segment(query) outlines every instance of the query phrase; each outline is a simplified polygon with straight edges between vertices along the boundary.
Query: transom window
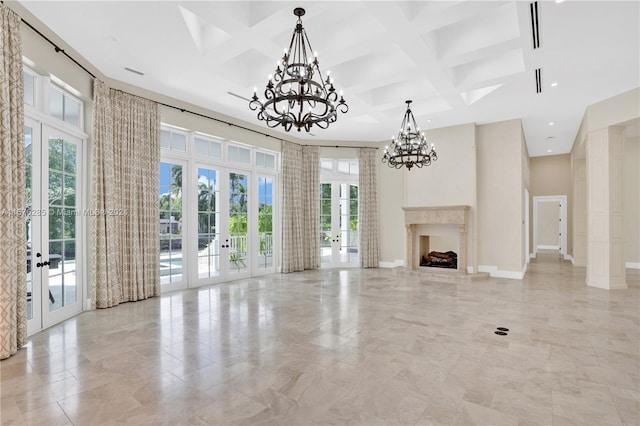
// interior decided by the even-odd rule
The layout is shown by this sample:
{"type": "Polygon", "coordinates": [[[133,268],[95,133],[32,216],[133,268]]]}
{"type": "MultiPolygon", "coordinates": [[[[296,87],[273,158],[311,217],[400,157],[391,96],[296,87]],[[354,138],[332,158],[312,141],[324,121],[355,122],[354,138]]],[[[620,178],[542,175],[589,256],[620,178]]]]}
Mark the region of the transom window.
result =
{"type": "Polygon", "coordinates": [[[187,136],[186,132],[176,129],[163,126],[161,133],[161,148],[167,149],[173,151],[185,153],[187,149],[187,136]]]}
{"type": "Polygon", "coordinates": [[[81,119],[81,108],[82,102],[54,85],[51,85],[49,89],[49,114],[55,118],[59,119],[76,127],[80,127],[81,119]]]}
{"type": "Polygon", "coordinates": [[[274,170],[276,169],[276,156],[273,154],[257,151],[256,152],[256,167],[274,170]]]}
{"type": "Polygon", "coordinates": [[[200,156],[200,155],[208,157],[214,159],[222,159],[222,141],[202,136],[196,134],[194,138],[194,145],[195,153],[200,156]]]}
{"type": "Polygon", "coordinates": [[[241,146],[228,144],[228,161],[236,163],[249,164],[251,163],[251,150],[241,146]]]}

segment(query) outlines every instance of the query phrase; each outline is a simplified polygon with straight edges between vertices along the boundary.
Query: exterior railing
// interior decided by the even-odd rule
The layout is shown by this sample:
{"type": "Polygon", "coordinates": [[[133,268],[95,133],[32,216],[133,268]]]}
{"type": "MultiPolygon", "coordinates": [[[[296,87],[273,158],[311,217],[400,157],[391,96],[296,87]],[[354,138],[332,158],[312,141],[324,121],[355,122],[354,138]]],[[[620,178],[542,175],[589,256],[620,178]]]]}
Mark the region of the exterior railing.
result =
{"type": "MultiPolygon", "coordinates": [[[[229,237],[229,253],[239,255],[246,259],[247,247],[247,235],[235,235],[229,237]]],[[[259,255],[273,255],[273,234],[271,233],[263,232],[258,234],[259,242],[259,255]]],[[[206,252],[210,255],[215,255],[219,254],[219,241],[214,238],[203,251],[206,252]]]]}

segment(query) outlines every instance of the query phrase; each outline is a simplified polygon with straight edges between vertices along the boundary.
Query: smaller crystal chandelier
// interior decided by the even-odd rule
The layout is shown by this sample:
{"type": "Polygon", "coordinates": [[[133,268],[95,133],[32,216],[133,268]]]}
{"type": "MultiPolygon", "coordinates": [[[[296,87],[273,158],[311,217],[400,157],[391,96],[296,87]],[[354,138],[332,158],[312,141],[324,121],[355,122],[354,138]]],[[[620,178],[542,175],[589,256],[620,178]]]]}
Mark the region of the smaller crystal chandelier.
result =
{"type": "Polygon", "coordinates": [[[281,124],[287,132],[294,126],[300,131],[303,127],[308,133],[313,125],[325,129],[332,123],[336,121],[338,112],[346,113],[348,109],[341,92],[338,96],[328,71],[324,81],[321,73],[317,56],[317,52],[313,52],[307,35],[302,25],[301,18],[305,13],[304,8],[295,8],[294,13],[298,18],[289,48],[285,48],[282,60],[278,62],[275,74],[269,75],[263,99],[258,98],[256,88],[249,104],[251,111],[258,111],[257,116],[259,120],[264,120],[268,126],[272,128],[281,124]]]}
{"type": "Polygon", "coordinates": [[[419,168],[430,165],[432,161],[437,161],[437,155],[432,144],[430,150],[423,131],[421,132],[410,109],[411,100],[406,100],[407,108],[397,138],[392,137],[391,147],[386,146],[384,154],[382,158],[382,163],[388,163],[389,167],[393,167],[399,169],[404,165],[409,171],[414,165],[419,168]]]}

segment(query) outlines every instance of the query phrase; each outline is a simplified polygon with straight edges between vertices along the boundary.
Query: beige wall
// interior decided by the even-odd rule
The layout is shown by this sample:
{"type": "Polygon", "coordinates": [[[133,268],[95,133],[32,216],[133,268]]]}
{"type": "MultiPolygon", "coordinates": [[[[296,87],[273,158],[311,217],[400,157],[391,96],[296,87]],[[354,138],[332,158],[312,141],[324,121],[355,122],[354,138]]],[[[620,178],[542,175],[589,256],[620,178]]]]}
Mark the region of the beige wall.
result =
{"type": "MultiPolygon", "coordinates": [[[[531,199],[529,215],[533,218],[533,197],[540,196],[567,195],[567,254],[572,254],[572,239],[573,209],[571,167],[571,154],[556,155],[536,157],[530,158],[530,185],[529,189],[531,199]]],[[[529,253],[533,252],[533,219],[529,231],[530,239],[529,253]]],[[[539,240],[537,244],[543,244],[539,240]]]]}
{"type": "Polygon", "coordinates": [[[570,154],[536,157],[530,158],[531,175],[530,194],[534,196],[567,195],[571,193],[571,159],[570,154]]]}
{"type": "Polygon", "coordinates": [[[426,131],[427,140],[434,145],[439,159],[427,167],[413,169],[407,173],[407,206],[421,207],[426,206],[440,206],[473,205],[475,186],[475,128],[474,123],[426,131]]]}
{"type": "Polygon", "coordinates": [[[513,274],[521,273],[524,265],[524,233],[523,229],[524,213],[524,177],[522,156],[523,145],[520,119],[477,126],[477,168],[478,232],[478,266],[496,267],[500,271],[507,271],[513,274]]]}
{"type": "Polygon", "coordinates": [[[637,264],[636,267],[640,267],[640,137],[635,136],[625,138],[624,148],[623,197],[623,226],[625,239],[624,252],[624,258],[626,263],[630,263],[637,264]]]}
{"type": "Polygon", "coordinates": [[[530,189],[531,181],[530,161],[526,139],[524,133],[524,129],[521,124],[521,180],[521,206],[522,218],[521,237],[522,241],[521,246],[521,254],[523,258],[523,264],[525,268],[529,261],[530,255],[528,244],[531,244],[529,235],[532,219],[530,212],[526,211],[529,206],[530,209],[531,201],[530,189]],[[529,222],[526,221],[528,215],[529,222]]]}
{"type": "Polygon", "coordinates": [[[572,187],[571,198],[574,202],[569,206],[573,209],[570,217],[571,225],[568,242],[569,254],[572,256],[575,266],[586,266],[587,228],[587,205],[586,182],[586,158],[574,158],[572,153],[572,187]]]}
{"type": "MultiPolygon", "coordinates": [[[[402,208],[405,204],[405,172],[388,167],[388,165],[380,162],[378,168],[378,191],[379,213],[379,258],[382,266],[398,266],[403,264],[405,258],[406,242],[406,232],[404,224],[404,213],[402,208]]],[[[379,146],[384,149],[384,143],[379,146]]]]}
{"type": "Polygon", "coordinates": [[[591,105],[587,109],[587,117],[586,124],[589,132],[607,127],[616,125],[637,119],[640,115],[640,87],[591,105]]]}

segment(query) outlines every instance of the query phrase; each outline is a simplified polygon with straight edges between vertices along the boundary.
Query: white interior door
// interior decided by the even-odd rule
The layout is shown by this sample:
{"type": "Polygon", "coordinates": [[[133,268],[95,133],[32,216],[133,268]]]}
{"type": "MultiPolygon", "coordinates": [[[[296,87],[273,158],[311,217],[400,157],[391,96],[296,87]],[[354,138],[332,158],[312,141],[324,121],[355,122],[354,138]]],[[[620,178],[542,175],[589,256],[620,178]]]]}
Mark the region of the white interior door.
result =
{"type": "Polygon", "coordinates": [[[563,195],[556,196],[533,196],[533,257],[536,257],[538,250],[557,250],[562,255],[566,257],[567,253],[567,196],[563,195]]]}

